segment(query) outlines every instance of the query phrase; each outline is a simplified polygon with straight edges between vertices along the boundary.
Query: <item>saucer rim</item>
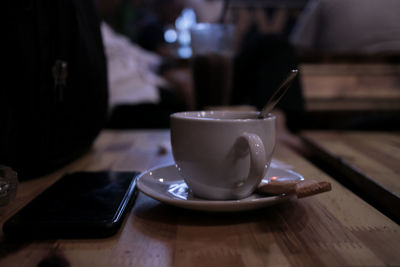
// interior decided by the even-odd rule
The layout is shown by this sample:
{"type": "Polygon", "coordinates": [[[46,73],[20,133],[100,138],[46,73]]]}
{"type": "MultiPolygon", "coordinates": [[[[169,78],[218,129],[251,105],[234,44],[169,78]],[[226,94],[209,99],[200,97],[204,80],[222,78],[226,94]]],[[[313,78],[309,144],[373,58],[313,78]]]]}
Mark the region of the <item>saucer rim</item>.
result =
{"type": "MultiPolygon", "coordinates": [[[[162,192],[155,190],[147,185],[143,184],[142,180],[146,179],[145,176],[149,176],[149,173],[163,169],[172,168],[176,168],[174,164],[169,164],[165,165],[157,166],[141,173],[137,179],[137,186],[140,191],[146,195],[158,201],[178,207],[192,210],[211,211],[219,211],[217,212],[226,211],[243,211],[256,209],[279,203],[288,200],[293,197],[289,195],[264,196],[254,193],[244,199],[232,200],[211,200],[205,199],[187,200],[170,197],[166,192],[162,192]],[[248,199],[254,195],[261,196],[253,199],[248,199]]],[[[301,180],[303,176],[291,170],[271,166],[270,169],[276,169],[287,172],[293,175],[298,176],[301,180]]],[[[177,182],[184,182],[184,180],[177,176],[176,180],[170,180],[177,182]]]]}

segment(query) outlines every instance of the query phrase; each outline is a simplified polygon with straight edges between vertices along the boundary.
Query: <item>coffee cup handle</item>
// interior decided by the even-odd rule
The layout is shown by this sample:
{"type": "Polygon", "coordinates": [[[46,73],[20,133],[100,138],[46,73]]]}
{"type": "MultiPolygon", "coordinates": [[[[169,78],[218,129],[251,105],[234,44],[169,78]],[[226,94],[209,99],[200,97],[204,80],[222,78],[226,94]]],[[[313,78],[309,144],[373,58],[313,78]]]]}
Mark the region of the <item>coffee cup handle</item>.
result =
{"type": "Polygon", "coordinates": [[[243,182],[242,186],[248,187],[252,189],[258,185],[261,181],[265,175],[266,155],[264,145],[261,139],[258,135],[251,133],[243,133],[241,137],[247,141],[249,151],[250,155],[250,168],[248,178],[243,182]]]}

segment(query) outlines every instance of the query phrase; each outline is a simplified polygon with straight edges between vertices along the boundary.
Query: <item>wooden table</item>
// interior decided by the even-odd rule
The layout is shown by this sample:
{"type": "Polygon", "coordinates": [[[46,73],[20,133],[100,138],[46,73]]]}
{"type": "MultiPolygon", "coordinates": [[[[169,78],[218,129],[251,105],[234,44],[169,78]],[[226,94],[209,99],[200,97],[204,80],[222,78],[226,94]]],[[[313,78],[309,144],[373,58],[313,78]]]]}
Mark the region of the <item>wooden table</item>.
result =
{"type": "Polygon", "coordinates": [[[348,111],[371,111],[380,112],[385,111],[400,112],[400,81],[398,78],[400,74],[400,64],[376,63],[336,63],[332,64],[315,63],[311,64],[301,64],[300,68],[306,108],[309,111],[317,112],[318,111],[348,111]]]}
{"type": "Polygon", "coordinates": [[[330,165],[339,175],[367,197],[386,213],[393,217],[398,222],[400,222],[400,132],[377,132],[309,131],[302,134],[303,138],[318,155],[318,157],[330,165]]]}
{"type": "MultiPolygon", "coordinates": [[[[333,191],[303,199],[290,201],[277,205],[254,211],[224,214],[189,211],[165,205],[142,194],[138,196],[137,202],[117,234],[113,237],[102,239],[60,240],[52,240],[21,243],[12,243],[0,237],[0,266],[35,266],[51,257],[71,266],[243,266],[375,266],[400,265],[400,227],[381,213],[301,157],[282,145],[277,145],[275,159],[283,162],[307,178],[312,178],[332,182],[333,191]]],[[[55,173],[38,179],[21,183],[16,200],[1,213],[0,224],[44,189],[66,171],[77,170],[144,170],[162,164],[172,163],[173,160],[169,149],[165,152],[162,146],[169,146],[169,131],[106,131],[101,134],[90,153],[55,173]]]]}

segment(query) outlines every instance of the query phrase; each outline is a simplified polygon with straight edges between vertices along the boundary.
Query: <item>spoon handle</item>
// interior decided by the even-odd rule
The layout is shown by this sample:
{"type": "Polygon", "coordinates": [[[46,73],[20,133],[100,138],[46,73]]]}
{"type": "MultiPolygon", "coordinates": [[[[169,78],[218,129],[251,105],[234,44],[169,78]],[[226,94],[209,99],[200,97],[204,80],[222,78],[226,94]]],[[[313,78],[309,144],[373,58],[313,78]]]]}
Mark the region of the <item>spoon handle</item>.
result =
{"type": "Polygon", "coordinates": [[[268,101],[260,113],[260,118],[264,118],[267,117],[270,112],[280,100],[284,94],[285,94],[292,83],[292,82],[298,73],[298,69],[293,69],[282,83],[280,86],[274,93],[268,101]]]}

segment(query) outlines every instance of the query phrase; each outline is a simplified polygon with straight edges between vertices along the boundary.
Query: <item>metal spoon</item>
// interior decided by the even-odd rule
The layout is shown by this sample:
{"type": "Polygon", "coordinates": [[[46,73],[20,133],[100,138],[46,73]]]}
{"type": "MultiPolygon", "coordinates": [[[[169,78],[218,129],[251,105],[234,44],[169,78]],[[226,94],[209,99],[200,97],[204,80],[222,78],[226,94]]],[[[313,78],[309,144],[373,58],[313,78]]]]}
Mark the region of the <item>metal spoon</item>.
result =
{"type": "Polygon", "coordinates": [[[286,92],[292,83],[294,79],[298,73],[298,69],[293,69],[285,79],[277,90],[276,90],[263,108],[259,115],[259,118],[266,118],[268,115],[286,92]]]}

